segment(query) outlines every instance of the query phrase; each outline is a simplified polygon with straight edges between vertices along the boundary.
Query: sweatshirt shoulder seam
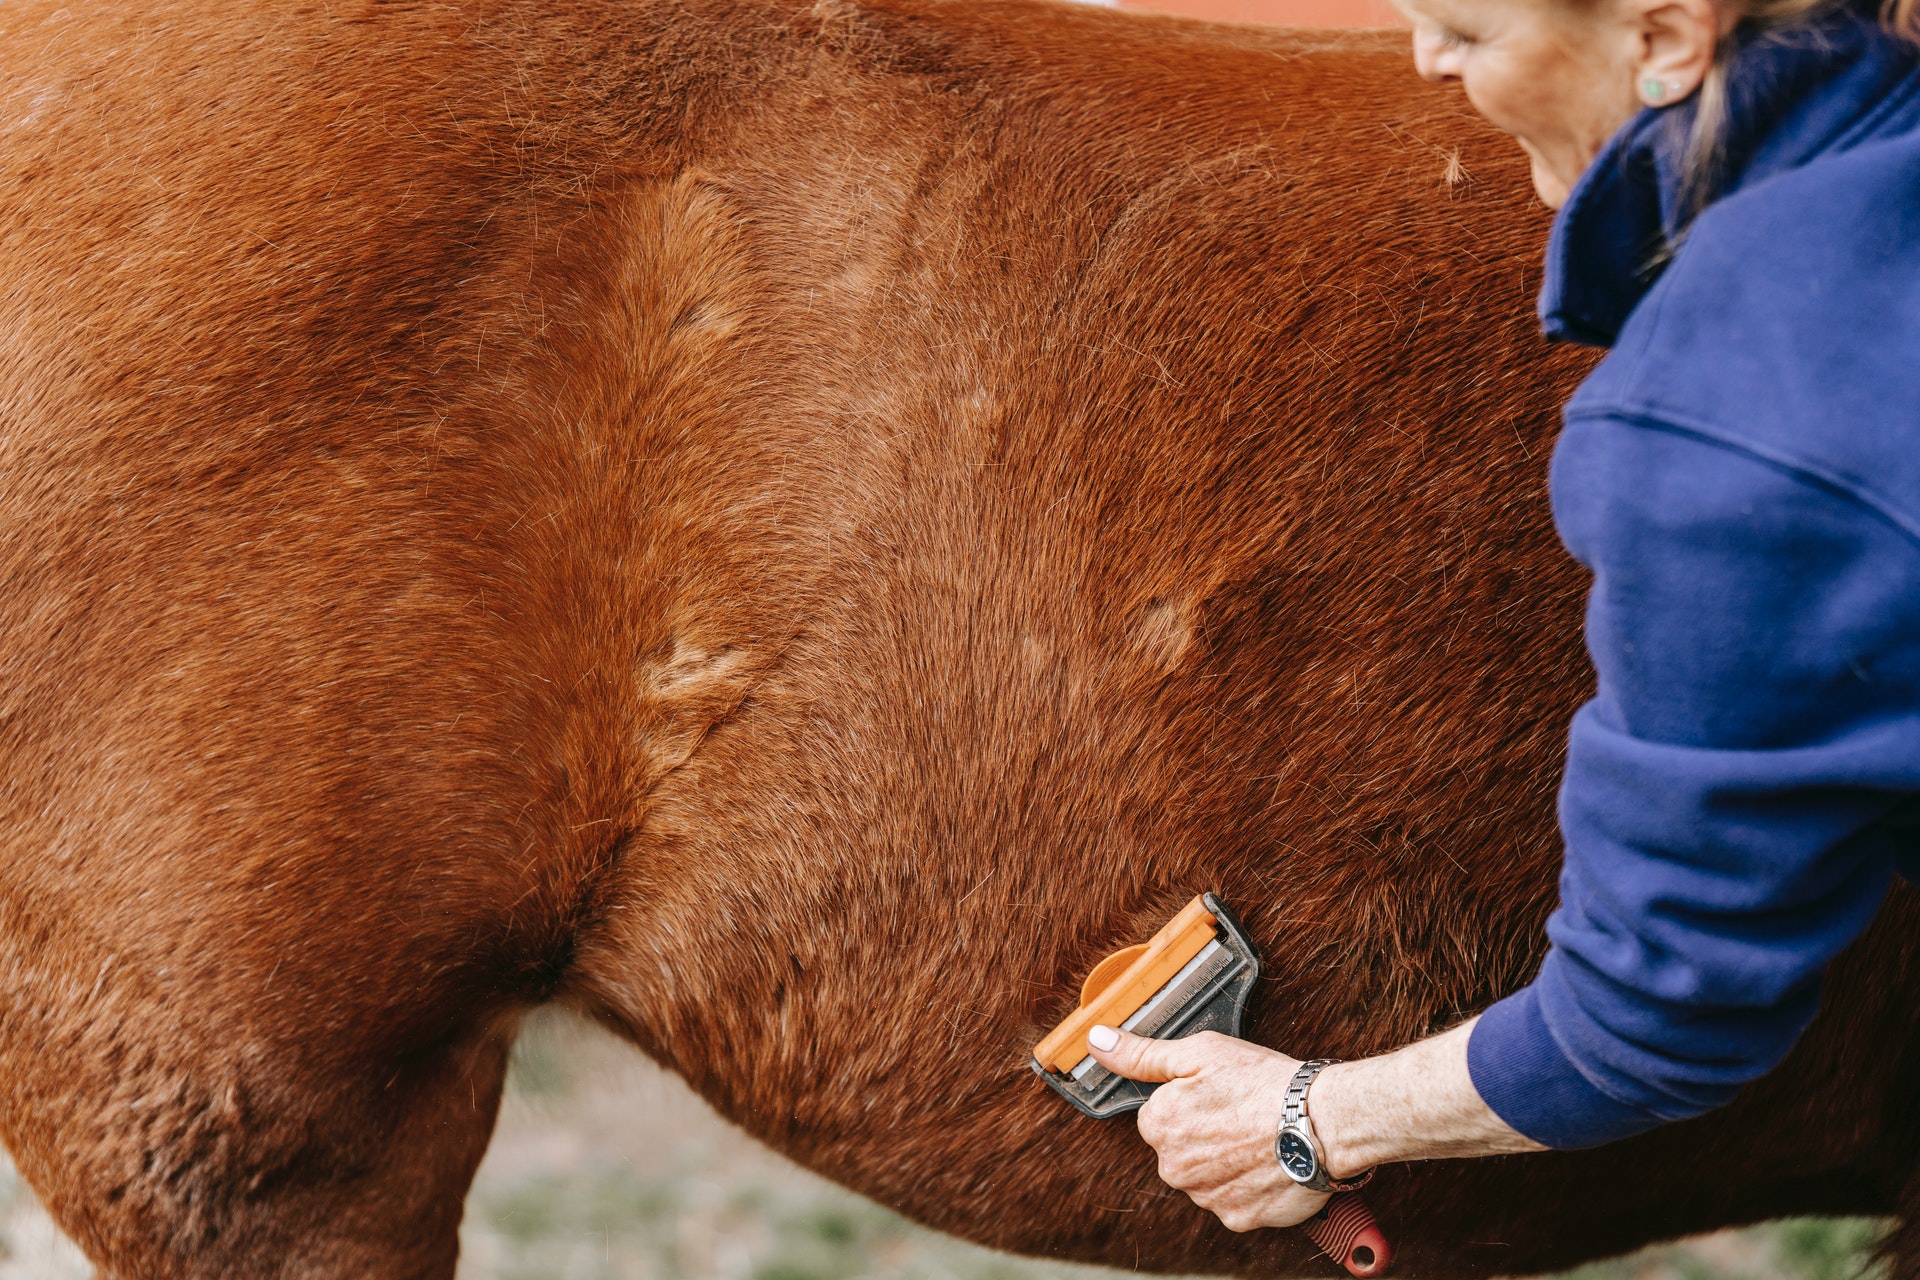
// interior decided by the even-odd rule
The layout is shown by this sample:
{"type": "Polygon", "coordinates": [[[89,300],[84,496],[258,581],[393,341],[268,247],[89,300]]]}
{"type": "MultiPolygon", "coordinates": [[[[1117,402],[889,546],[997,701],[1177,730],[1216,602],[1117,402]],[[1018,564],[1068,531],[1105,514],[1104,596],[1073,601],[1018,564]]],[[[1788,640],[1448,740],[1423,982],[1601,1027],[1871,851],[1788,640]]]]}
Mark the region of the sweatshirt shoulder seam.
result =
{"type": "Polygon", "coordinates": [[[1738,436],[1710,422],[1655,408],[1600,405],[1569,406],[1564,418],[1568,424],[1590,420],[1609,421],[1690,439],[1746,457],[1788,475],[1801,483],[1824,491],[1860,507],[1891,526],[1920,550],[1920,519],[1902,512],[1896,504],[1865,482],[1817,460],[1738,436]]]}

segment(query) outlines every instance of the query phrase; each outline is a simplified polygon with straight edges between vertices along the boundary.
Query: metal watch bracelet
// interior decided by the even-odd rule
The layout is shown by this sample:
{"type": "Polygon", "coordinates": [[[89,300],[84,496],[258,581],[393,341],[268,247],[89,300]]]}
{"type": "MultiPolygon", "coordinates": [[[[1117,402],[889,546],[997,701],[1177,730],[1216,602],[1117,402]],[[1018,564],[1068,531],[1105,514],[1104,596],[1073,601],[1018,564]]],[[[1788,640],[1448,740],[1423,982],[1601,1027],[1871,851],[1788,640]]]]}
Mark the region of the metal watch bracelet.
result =
{"type": "Polygon", "coordinates": [[[1282,1114],[1275,1136],[1275,1155],[1284,1172],[1305,1189],[1317,1192],[1344,1192],[1359,1189],[1372,1179],[1375,1170],[1370,1168],[1350,1179],[1335,1179],[1326,1172],[1322,1147],[1306,1110],[1306,1094],[1317,1075],[1335,1060],[1317,1059],[1302,1063],[1290,1081],[1284,1096],[1282,1114]],[[1287,1153],[1288,1134],[1296,1135],[1297,1141],[1304,1143],[1312,1158],[1310,1176],[1302,1177],[1287,1153]]]}

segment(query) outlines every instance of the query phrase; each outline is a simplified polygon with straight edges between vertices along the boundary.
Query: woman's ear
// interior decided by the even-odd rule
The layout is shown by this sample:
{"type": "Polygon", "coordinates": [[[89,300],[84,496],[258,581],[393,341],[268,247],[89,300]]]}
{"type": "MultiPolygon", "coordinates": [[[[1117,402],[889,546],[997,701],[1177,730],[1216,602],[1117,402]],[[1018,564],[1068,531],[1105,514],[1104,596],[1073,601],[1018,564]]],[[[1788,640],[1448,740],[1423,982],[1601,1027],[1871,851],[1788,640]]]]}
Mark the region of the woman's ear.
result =
{"type": "Polygon", "coordinates": [[[1715,0],[1625,0],[1631,18],[1637,26],[1639,58],[1635,67],[1635,93],[1646,106],[1664,107],[1684,100],[1697,90],[1710,69],[1721,38],[1732,26],[1735,18],[1715,0]]]}

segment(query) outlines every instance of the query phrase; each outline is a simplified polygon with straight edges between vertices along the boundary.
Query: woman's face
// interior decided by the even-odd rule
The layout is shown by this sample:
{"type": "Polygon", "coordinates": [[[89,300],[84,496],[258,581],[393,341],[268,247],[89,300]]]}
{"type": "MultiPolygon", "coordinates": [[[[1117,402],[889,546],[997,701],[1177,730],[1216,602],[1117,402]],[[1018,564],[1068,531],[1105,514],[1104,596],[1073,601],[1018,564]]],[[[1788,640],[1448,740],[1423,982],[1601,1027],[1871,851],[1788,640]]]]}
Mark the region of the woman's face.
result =
{"type": "MultiPolygon", "coordinates": [[[[1641,102],[1635,76],[1647,65],[1649,48],[1643,21],[1645,5],[1620,0],[1440,0],[1396,0],[1413,25],[1415,61],[1420,74],[1431,81],[1459,80],[1471,104],[1492,124],[1515,137],[1530,158],[1535,191],[1549,207],[1560,208],[1572,186],[1610,136],[1636,112],[1641,102]]],[[[1674,86],[1675,98],[1691,92],[1694,85],[1674,86]]]]}

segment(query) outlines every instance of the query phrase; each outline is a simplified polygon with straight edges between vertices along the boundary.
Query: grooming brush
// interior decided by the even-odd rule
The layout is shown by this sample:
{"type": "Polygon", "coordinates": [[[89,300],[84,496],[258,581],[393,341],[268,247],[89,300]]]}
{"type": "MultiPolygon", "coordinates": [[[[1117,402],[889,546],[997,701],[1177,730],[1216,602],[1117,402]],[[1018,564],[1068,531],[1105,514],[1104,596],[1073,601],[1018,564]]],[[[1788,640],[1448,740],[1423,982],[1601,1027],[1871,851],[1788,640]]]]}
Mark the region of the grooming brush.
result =
{"type": "MultiPolygon", "coordinates": [[[[1214,894],[1197,896],[1147,942],[1116,951],[1097,964],[1083,984],[1079,1006],[1034,1047],[1029,1065],[1048,1085],[1086,1115],[1102,1120],[1138,1109],[1159,1085],[1114,1075],[1093,1059],[1085,1036],[1095,1025],[1107,1025],[1155,1039],[1176,1039],[1210,1029],[1238,1038],[1246,1005],[1259,971],[1258,955],[1243,927],[1214,894]]],[[[1355,1193],[1333,1195],[1321,1212],[1300,1228],[1353,1276],[1368,1280],[1386,1272],[1392,1251],[1372,1214],[1355,1193]]]]}

